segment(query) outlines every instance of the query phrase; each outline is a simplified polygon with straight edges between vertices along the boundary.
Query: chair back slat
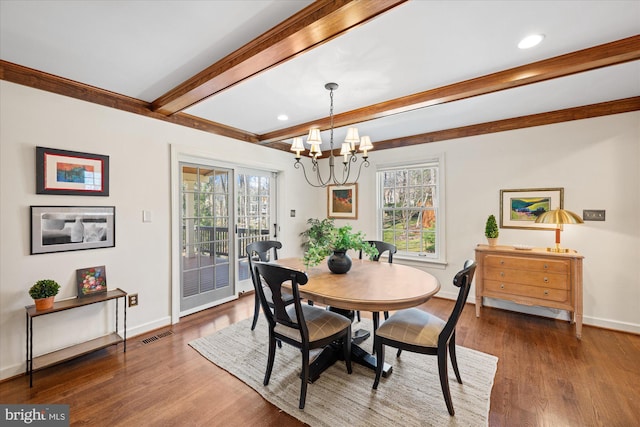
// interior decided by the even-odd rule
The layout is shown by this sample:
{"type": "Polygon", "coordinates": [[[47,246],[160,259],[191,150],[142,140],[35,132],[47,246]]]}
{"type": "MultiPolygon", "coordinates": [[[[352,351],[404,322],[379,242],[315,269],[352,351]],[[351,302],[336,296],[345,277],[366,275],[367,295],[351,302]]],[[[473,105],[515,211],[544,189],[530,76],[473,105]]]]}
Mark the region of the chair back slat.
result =
{"type": "Polygon", "coordinates": [[[474,260],[467,260],[464,264],[463,269],[457,273],[453,280],[454,286],[459,287],[459,292],[452,312],[439,336],[439,341],[447,342],[455,330],[456,325],[465,306],[469,294],[470,288],[476,268],[476,264],[474,260]]]}
{"type": "Polygon", "coordinates": [[[253,263],[255,276],[254,287],[259,294],[260,300],[266,317],[271,325],[278,323],[297,329],[304,329],[304,335],[308,337],[301,306],[298,286],[306,284],[308,280],[306,273],[277,265],[257,261],[253,263]],[[292,319],[287,312],[285,302],[283,299],[282,284],[290,281],[292,285],[292,291],[296,308],[297,319],[292,319]],[[270,310],[261,283],[267,284],[272,294],[273,311],[270,310]]]}
{"type": "MultiPolygon", "coordinates": [[[[371,240],[367,242],[375,247],[378,251],[378,255],[371,257],[371,261],[379,261],[380,257],[384,252],[388,251],[388,262],[391,263],[393,262],[393,255],[398,251],[395,245],[386,242],[374,240],[371,240]]],[[[363,253],[361,249],[359,252],[359,259],[362,259],[363,253]]]]}

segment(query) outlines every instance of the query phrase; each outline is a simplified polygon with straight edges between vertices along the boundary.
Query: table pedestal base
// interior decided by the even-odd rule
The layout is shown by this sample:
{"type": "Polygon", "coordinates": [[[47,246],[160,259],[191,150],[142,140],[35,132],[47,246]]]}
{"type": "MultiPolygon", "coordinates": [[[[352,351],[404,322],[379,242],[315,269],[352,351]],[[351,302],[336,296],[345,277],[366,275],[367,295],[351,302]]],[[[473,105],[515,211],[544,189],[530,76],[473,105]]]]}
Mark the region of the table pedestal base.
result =
{"type": "MultiPolygon", "coordinates": [[[[321,373],[339,360],[344,360],[342,343],[333,343],[322,350],[310,363],[310,382],[313,382],[319,378],[321,373]]],[[[358,329],[353,333],[351,347],[351,359],[352,363],[356,363],[375,371],[377,365],[377,361],[376,357],[360,347],[359,345],[371,336],[371,332],[362,329],[358,329]]],[[[353,320],[354,316],[354,311],[343,310],[330,307],[329,309],[343,315],[353,320]]],[[[382,376],[385,377],[392,373],[392,367],[389,363],[384,363],[382,376]]]]}

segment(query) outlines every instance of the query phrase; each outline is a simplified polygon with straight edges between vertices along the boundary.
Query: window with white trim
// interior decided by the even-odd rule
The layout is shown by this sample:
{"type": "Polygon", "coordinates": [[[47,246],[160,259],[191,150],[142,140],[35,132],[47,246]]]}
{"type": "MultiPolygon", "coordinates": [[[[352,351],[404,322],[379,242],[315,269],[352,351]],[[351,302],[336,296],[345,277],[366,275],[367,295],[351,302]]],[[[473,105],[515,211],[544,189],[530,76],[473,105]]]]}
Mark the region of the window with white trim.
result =
{"type": "Polygon", "coordinates": [[[444,223],[441,195],[443,188],[439,159],[415,165],[379,168],[377,173],[378,185],[378,235],[383,241],[394,244],[398,251],[396,256],[434,261],[443,261],[444,223]]]}

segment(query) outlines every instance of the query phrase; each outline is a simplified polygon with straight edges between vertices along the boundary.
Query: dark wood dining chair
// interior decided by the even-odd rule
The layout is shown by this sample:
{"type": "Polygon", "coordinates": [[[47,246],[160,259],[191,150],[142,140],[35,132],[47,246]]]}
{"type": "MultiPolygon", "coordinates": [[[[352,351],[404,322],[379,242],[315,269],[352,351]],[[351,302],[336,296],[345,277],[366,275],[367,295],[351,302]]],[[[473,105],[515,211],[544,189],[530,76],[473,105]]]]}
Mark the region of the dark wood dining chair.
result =
{"type": "Polygon", "coordinates": [[[402,350],[437,356],[440,381],[442,390],[448,411],[452,417],[455,413],[450,394],[447,363],[447,351],[450,356],[453,369],[458,383],[462,384],[457,362],[455,350],[455,333],[456,325],[464,308],[476,267],[475,261],[467,259],[462,270],[457,273],[453,280],[453,284],[459,288],[458,296],[451,314],[446,322],[441,319],[418,308],[412,308],[398,311],[391,316],[374,332],[374,346],[377,357],[376,375],[372,389],[377,389],[381,377],[385,354],[385,345],[398,348],[397,357],[400,357],[402,350]]]}
{"type": "Polygon", "coordinates": [[[274,363],[276,346],[278,341],[289,344],[300,349],[302,354],[301,388],[299,402],[299,408],[304,409],[306,398],[307,386],[310,381],[310,369],[309,364],[310,350],[327,346],[337,341],[341,341],[348,374],[352,373],[351,358],[351,321],[342,315],[314,306],[302,304],[299,292],[299,286],[305,285],[308,280],[306,273],[277,265],[260,262],[254,262],[254,286],[259,296],[269,327],[269,345],[267,367],[263,384],[268,385],[274,363]],[[293,300],[293,304],[288,306],[284,302],[282,283],[291,282],[293,300]],[[264,291],[267,287],[272,294],[273,312],[270,308],[264,291]],[[266,287],[260,284],[265,283],[266,287]]]}
{"type": "MultiPolygon", "coordinates": [[[[368,243],[375,246],[378,251],[378,255],[370,258],[373,261],[379,261],[380,257],[384,252],[388,252],[388,262],[393,264],[393,255],[398,251],[395,245],[383,241],[369,240],[368,243]]],[[[378,328],[379,322],[379,312],[373,312],[373,320],[374,330],[378,328]]],[[[385,311],[384,314],[385,319],[388,319],[389,315],[389,311],[385,311]]],[[[358,322],[361,319],[359,310],[356,314],[358,322]]],[[[359,259],[362,259],[363,253],[361,249],[359,252],[359,259]]]]}
{"type": "MultiPolygon", "coordinates": [[[[270,250],[273,254],[272,260],[278,260],[277,250],[282,248],[282,243],[278,241],[269,240],[267,241],[260,241],[248,244],[246,247],[246,251],[248,258],[249,268],[252,280],[254,280],[254,272],[252,266],[252,262],[255,256],[259,261],[266,262],[270,260],[270,250]]],[[[255,293],[254,309],[254,313],[251,330],[254,330],[259,316],[260,304],[258,293],[255,293]]],[[[293,296],[290,294],[285,294],[284,297],[287,305],[293,303],[293,296]]],[[[267,301],[271,301],[270,291],[267,289],[265,293],[267,301]]],[[[273,305],[269,302],[269,307],[273,310],[273,305]]]]}

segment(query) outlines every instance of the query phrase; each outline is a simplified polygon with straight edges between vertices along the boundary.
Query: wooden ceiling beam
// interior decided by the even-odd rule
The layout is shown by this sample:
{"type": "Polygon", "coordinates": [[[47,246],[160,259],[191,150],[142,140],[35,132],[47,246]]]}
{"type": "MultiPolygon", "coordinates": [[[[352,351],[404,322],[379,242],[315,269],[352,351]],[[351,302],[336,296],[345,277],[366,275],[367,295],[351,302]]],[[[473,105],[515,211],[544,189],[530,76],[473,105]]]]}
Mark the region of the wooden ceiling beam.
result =
{"type": "Polygon", "coordinates": [[[212,95],[222,91],[255,75],[291,59],[304,52],[319,46],[336,37],[407,1],[408,0],[318,0],[244,46],[220,60],[152,102],[151,109],[165,115],[174,114],[212,95]]]}
{"type": "Polygon", "coordinates": [[[154,112],[150,108],[150,103],[64,78],[2,60],[0,60],[0,80],[5,80],[14,83],[85,101],[156,119],[232,138],[248,142],[257,143],[258,139],[257,135],[252,133],[221,124],[209,121],[183,113],[167,116],[154,112]]]}
{"type": "MultiPolygon", "coordinates": [[[[396,114],[505,90],[600,68],[619,64],[640,59],[640,35],[638,35],[586,49],[487,75],[442,87],[433,89],[334,115],[334,128],[347,126],[396,114]]],[[[260,135],[258,136],[262,144],[270,144],[306,134],[310,128],[319,128],[325,130],[330,128],[330,117],[320,119],[260,135]]]]}
{"type": "MultiPolygon", "coordinates": [[[[481,135],[565,122],[636,111],[640,111],[640,96],[628,98],[548,112],[470,125],[386,140],[375,142],[374,147],[376,151],[410,146],[481,135]]],[[[278,150],[290,152],[291,143],[283,142],[275,142],[267,146],[278,150]]],[[[339,149],[334,149],[334,155],[339,157],[339,149]]],[[[323,155],[328,156],[328,152],[323,155]]]]}

